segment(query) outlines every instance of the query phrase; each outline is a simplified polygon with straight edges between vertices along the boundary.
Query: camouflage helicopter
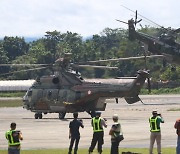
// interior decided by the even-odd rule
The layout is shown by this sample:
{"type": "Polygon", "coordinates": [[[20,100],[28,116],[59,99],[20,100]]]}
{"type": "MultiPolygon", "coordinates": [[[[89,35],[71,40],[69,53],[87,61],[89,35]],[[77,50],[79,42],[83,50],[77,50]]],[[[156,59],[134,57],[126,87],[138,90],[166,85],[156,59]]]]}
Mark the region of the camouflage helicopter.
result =
{"type": "MultiPolygon", "coordinates": [[[[55,64],[51,65],[41,64],[36,64],[42,66],[34,69],[44,69],[48,67],[53,67],[54,71],[55,71],[53,75],[44,76],[37,78],[33,85],[28,90],[23,98],[23,107],[28,110],[35,112],[35,119],[42,119],[42,114],[53,113],[59,113],[59,119],[63,119],[67,113],[78,112],[82,112],[86,111],[93,116],[95,111],[104,111],[106,107],[106,102],[104,101],[108,98],[116,98],[117,103],[119,98],[124,97],[127,103],[130,104],[140,101],[139,94],[140,90],[149,74],[148,72],[143,70],[139,71],[136,77],[131,77],[129,82],[124,82],[124,79],[113,79],[112,83],[109,83],[109,79],[104,79],[103,82],[94,82],[84,80],[78,72],[73,71],[72,67],[86,67],[105,68],[116,69],[116,67],[98,66],[87,65],[82,65],[70,63],[70,54],[65,54],[65,57],[60,59],[56,60],[55,64]]],[[[130,57],[132,58],[118,59],[111,59],[108,61],[121,60],[134,59],[137,57],[130,57]]],[[[95,63],[98,61],[89,61],[89,64],[95,63]]],[[[0,66],[8,66],[2,64],[0,66]]],[[[23,64],[17,64],[18,66],[23,64]]],[[[136,58],[139,59],[139,57],[136,58]]]]}
{"type": "MultiPolygon", "coordinates": [[[[116,20],[123,23],[128,24],[129,34],[129,40],[133,41],[137,39],[138,40],[142,42],[143,42],[146,47],[146,50],[152,53],[153,54],[163,55],[166,61],[176,64],[180,64],[180,45],[176,40],[177,36],[180,31],[180,28],[174,30],[166,28],[163,27],[150,20],[143,16],[137,13],[137,10],[135,13],[135,20],[133,19],[128,20],[128,22],[120,21],[122,20],[116,20]],[[152,36],[135,30],[136,24],[142,21],[142,19],[138,20],[137,19],[137,15],[138,15],[153,23],[157,25],[162,29],[163,29],[163,33],[158,37],[152,36]]],[[[122,6],[129,10],[133,12],[135,12],[128,8],[124,6],[122,6]]]]}
{"type": "MultiPolygon", "coordinates": [[[[42,119],[43,114],[52,113],[59,113],[59,119],[64,119],[66,113],[81,112],[85,111],[92,116],[94,116],[95,111],[104,111],[106,107],[106,103],[105,100],[111,98],[115,98],[117,104],[118,102],[118,98],[124,98],[129,105],[142,100],[138,96],[143,85],[146,79],[149,75],[148,71],[144,70],[137,71],[137,76],[133,77],[124,78],[108,79],[104,79],[96,82],[88,80],[83,79],[80,74],[71,68],[90,67],[112,69],[117,69],[117,67],[97,66],[92,64],[98,63],[102,61],[117,61],[133,59],[144,59],[144,57],[135,57],[112,59],[106,60],[92,61],[86,62],[86,65],[82,65],[73,63],[70,63],[70,58],[71,54],[67,53],[64,57],[59,59],[54,62],[56,63],[52,65],[40,64],[34,64],[34,66],[43,66],[35,69],[43,69],[53,67],[54,71],[54,75],[49,75],[38,78],[36,80],[26,93],[23,99],[23,108],[35,112],[34,119],[42,119]],[[129,79],[129,82],[126,80],[129,79]]],[[[12,64],[0,64],[0,66],[7,66],[12,64]]],[[[25,64],[13,64],[13,66],[18,65],[27,65],[25,64]]],[[[155,56],[146,56],[149,58],[154,58],[155,56]]],[[[26,66],[31,65],[30,63],[26,66]]],[[[33,68],[29,70],[34,70],[33,68]]]]}

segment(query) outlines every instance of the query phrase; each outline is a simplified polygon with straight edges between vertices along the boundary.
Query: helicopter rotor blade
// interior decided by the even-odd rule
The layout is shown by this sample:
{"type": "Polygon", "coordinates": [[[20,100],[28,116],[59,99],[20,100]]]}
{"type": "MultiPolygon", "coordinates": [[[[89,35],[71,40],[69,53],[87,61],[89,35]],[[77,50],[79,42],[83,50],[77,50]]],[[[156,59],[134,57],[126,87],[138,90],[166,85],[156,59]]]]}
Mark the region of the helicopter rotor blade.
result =
{"type": "Polygon", "coordinates": [[[136,9],[135,16],[135,27],[137,23],[137,11],[136,9]]]}
{"type": "Polygon", "coordinates": [[[48,64],[0,64],[0,66],[16,66],[18,67],[21,66],[19,67],[24,66],[48,66],[48,64]]]}
{"type": "MultiPolygon", "coordinates": [[[[131,57],[123,58],[111,59],[103,60],[91,61],[87,61],[87,63],[92,64],[100,63],[107,62],[119,61],[132,60],[141,59],[145,59],[145,57],[143,56],[139,56],[137,57],[131,57]]],[[[146,58],[164,58],[164,56],[162,55],[149,55],[151,56],[146,56],[146,58]]]]}
{"type": "Polygon", "coordinates": [[[116,21],[126,24],[129,24],[127,22],[116,19],[116,21]]]}
{"type": "Polygon", "coordinates": [[[118,67],[102,66],[88,65],[80,65],[76,64],[72,64],[71,63],[72,67],[81,68],[96,68],[109,69],[118,69],[118,67]]]}
{"type": "Polygon", "coordinates": [[[1,76],[12,74],[17,73],[31,71],[45,69],[49,68],[47,67],[40,67],[38,68],[28,69],[17,71],[7,73],[1,74],[0,75],[1,76]]]}

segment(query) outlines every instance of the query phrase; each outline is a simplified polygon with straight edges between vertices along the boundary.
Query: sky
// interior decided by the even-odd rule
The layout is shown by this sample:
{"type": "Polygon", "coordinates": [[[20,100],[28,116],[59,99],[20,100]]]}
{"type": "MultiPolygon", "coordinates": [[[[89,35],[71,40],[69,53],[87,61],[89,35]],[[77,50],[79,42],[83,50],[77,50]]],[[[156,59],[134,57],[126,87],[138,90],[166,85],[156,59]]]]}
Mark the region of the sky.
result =
{"type": "MultiPolygon", "coordinates": [[[[77,33],[83,37],[87,37],[95,34],[99,34],[106,28],[126,28],[127,30],[127,25],[116,21],[116,19],[127,21],[127,20],[135,17],[135,13],[133,11],[138,11],[138,17],[140,20],[143,16],[155,22],[156,23],[165,27],[180,28],[180,7],[180,0],[0,0],[0,37],[8,36],[31,37],[43,37],[47,31],[52,31],[56,30],[62,33],[66,33],[68,31],[75,33],[77,33]],[[128,7],[131,11],[130,11],[122,6],[128,7]]],[[[143,26],[147,25],[156,26],[147,22],[146,23],[144,18],[141,23],[142,27],[143,26]]]]}

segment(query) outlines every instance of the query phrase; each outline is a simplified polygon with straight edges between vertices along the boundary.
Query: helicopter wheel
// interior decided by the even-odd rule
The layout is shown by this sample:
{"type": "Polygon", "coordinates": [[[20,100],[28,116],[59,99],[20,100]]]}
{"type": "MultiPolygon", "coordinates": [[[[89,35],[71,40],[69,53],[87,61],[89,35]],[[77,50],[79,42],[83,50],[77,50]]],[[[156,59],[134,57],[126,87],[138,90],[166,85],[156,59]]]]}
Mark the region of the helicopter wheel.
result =
{"type": "Polygon", "coordinates": [[[64,118],[66,114],[66,112],[59,112],[59,119],[64,119],[64,118]]]}
{"type": "Polygon", "coordinates": [[[39,113],[39,119],[42,119],[42,113],[39,113]]]}
{"type": "Polygon", "coordinates": [[[42,113],[35,113],[34,117],[36,118],[34,119],[39,119],[37,118],[42,119],[42,113]]]}

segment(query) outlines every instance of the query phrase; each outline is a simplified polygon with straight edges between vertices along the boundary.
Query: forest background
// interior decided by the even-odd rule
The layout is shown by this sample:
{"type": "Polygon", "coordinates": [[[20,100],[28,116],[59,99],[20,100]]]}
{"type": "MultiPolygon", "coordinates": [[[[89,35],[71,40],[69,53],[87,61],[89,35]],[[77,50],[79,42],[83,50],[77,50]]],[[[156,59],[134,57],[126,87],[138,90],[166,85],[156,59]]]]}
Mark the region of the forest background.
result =
{"type": "MultiPolygon", "coordinates": [[[[139,41],[134,41],[132,42],[128,40],[128,30],[124,29],[117,29],[105,28],[100,34],[96,34],[85,39],[77,33],[73,33],[68,31],[66,33],[62,33],[56,30],[52,31],[46,31],[44,37],[35,40],[31,42],[27,42],[24,37],[12,37],[6,36],[0,40],[0,64],[53,64],[58,58],[63,57],[65,53],[72,53],[72,57],[71,62],[76,63],[82,63],[87,64],[84,62],[92,60],[109,59],[116,58],[135,57],[144,55],[144,51],[142,45],[139,41]]],[[[81,73],[84,78],[102,78],[131,76],[135,76],[137,71],[141,69],[145,69],[145,62],[142,58],[142,60],[134,60],[104,63],[104,65],[111,66],[116,66],[120,69],[116,70],[108,70],[96,68],[97,69],[87,68],[86,69],[82,68],[77,70],[81,73]]],[[[178,66],[175,67],[170,64],[166,63],[161,59],[147,59],[147,69],[150,70],[150,76],[152,81],[173,81],[180,82],[180,67],[178,66]]],[[[48,69],[44,70],[29,71],[25,72],[12,73],[10,72],[18,71],[22,69],[29,69],[29,67],[7,67],[0,67],[0,79],[34,79],[38,76],[52,74],[52,70],[48,69]]],[[[146,26],[143,28],[137,30],[157,37],[162,34],[162,29],[146,26]]],[[[146,52],[146,55],[150,55],[152,53],[146,52]]],[[[178,36],[177,41],[179,42],[180,38],[178,36]]]]}

